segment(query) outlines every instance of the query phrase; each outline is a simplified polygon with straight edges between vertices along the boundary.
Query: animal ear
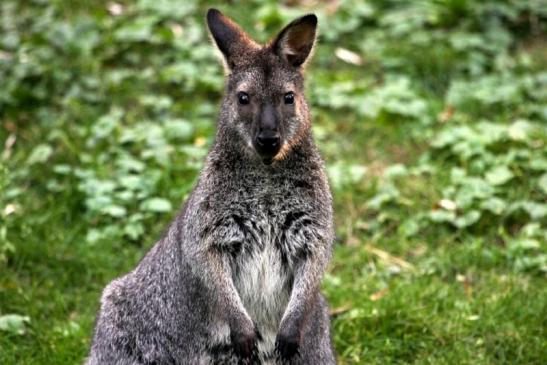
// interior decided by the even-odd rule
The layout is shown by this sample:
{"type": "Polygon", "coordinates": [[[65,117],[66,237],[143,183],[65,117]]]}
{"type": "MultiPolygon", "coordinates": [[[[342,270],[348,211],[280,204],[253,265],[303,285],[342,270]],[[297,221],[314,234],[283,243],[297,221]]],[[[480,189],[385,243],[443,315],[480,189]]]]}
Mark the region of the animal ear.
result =
{"type": "Polygon", "coordinates": [[[243,56],[247,50],[257,47],[256,43],[249,38],[249,37],[236,23],[216,9],[212,8],[208,10],[207,17],[208,28],[218,48],[223,54],[227,64],[230,69],[236,65],[239,58],[243,56]]]}
{"type": "Polygon", "coordinates": [[[282,30],[272,44],[274,53],[282,58],[291,65],[295,67],[299,67],[304,64],[311,52],[315,43],[317,23],[317,17],[313,14],[309,14],[297,19],[293,21],[282,30]]]}

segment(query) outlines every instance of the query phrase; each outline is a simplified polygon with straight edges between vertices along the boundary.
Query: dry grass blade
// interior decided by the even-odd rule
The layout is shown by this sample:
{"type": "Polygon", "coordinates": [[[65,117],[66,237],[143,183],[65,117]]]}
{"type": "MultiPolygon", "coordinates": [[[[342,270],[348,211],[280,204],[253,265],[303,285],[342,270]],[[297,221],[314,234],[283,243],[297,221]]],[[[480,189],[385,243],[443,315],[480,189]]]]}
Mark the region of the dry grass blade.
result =
{"type": "Polygon", "coordinates": [[[365,245],[365,250],[370,253],[376,256],[383,261],[390,264],[396,265],[404,269],[409,270],[414,270],[415,268],[413,265],[401,258],[393,255],[385,251],[371,245],[365,245]]]}

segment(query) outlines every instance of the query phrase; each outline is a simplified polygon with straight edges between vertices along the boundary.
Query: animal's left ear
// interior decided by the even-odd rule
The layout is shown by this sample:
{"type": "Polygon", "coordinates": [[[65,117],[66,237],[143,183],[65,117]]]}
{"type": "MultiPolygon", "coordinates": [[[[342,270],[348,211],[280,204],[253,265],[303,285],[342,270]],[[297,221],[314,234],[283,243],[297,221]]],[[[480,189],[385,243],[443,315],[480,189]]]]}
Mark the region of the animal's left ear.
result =
{"type": "Polygon", "coordinates": [[[299,67],[303,65],[310,54],[314,45],[316,36],[317,18],[313,13],[294,20],[281,31],[272,44],[272,51],[294,67],[299,67]]]}

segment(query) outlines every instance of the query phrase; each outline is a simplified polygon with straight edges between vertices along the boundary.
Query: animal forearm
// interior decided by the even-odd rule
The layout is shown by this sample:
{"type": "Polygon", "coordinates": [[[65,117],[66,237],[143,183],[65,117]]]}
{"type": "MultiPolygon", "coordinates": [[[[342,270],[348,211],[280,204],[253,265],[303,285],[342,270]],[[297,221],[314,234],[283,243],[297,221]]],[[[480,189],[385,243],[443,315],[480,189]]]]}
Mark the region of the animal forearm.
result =
{"type": "Polygon", "coordinates": [[[255,324],[248,314],[236,289],[231,276],[231,271],[230,267],[222,255],[214,250],[208,252],[205,262],[199,265],[207,270],[206,274],[209,287],[213,294],[212,297],[216,302],[215,312],[219,314],[222,320],[226,321],[230,329],[230,337],[232,345],[236,353],[243,358],[250,358],[256,351],[257,342],[261,337],[257,329],[255,324]]]}
{"type": "Polygon", "coordinates": [[[217,307],[217,313],[221,314],[223,318],[232,328],[236,322],[245,321],[251,321],[251,320],[245,309],[241,299],[234,285],[231,275],[231,270],[228,264],[219,253],[209,251],[205,255],[203,262],[199,266],[202,271],[202,275],[207,278],[206,284],[211,293],[214,293],[215,303],[217,307]]]}
{"type": "Polygon", "coordinates": [[[301,262],[296,269],[293,286],[288,305],[282,320],[281,327],[292,327],[291,332],[295,331],[299,334],[303,326],[316,298],[324,268],[326,265],[326,260],[322,260],[318,257],[311,257],[305,261],[301,262]]]}
{"type": "Polygon", "coordinates": [[[328,259],[328,255],[318,255],[309,258],[299,264],[296,269],[294,278],[293,287],[287,308],[280,325],[276,339],[276,351],[283,360],[290,360],[295,354],[299,353],[304,327],[309,316],[313,311],[317,299],[320,280],[328,259]]]}

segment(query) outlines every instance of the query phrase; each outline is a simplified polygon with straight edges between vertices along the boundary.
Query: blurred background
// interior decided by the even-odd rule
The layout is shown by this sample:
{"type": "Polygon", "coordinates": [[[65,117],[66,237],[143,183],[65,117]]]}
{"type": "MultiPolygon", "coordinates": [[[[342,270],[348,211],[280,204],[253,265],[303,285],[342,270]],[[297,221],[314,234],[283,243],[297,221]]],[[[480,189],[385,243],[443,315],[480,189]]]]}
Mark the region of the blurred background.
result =
{"type": "Polygon", "coordinates": [[[216,117],[223,89],[223,72],[207,34],[204,19],[207,8],[214,5],[241,24],[256,40],[265,41],[293,18],[312,11],[320,17],[320,30],[316,56],[307,72],[307,96],[312,105],[314,135],[326,161],[334,194],[338,239],[332,263],[323,285],[331,305],[334,340],[341,364],[542,364],[547,358],[547,2],[539,0],[303,1],[251,1],[214,3],[195,0],[78,1],[50,0],[1,0],[0,9],[0,364],[81,364],[88,348],[100,292],[107,282],[131,269],[154,243],[191,190],[214,135],[216,117]]]}

